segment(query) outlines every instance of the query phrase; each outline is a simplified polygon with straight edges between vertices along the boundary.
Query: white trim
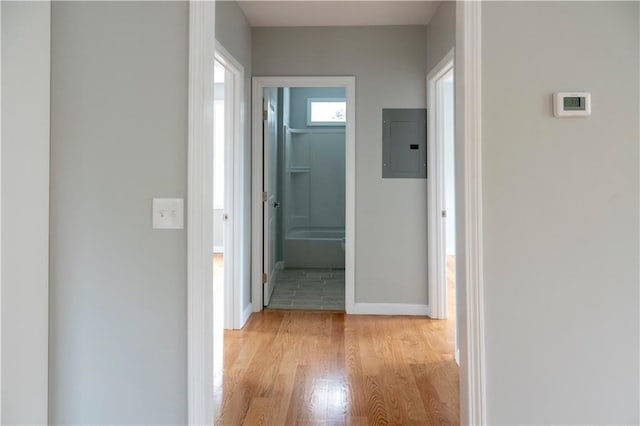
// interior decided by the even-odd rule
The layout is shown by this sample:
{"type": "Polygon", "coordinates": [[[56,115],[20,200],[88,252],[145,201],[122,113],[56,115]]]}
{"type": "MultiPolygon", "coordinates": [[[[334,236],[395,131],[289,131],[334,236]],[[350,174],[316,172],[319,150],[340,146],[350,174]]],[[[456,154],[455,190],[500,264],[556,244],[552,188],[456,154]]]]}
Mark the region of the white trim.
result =
{"type": "Polygon", "coordinates": [[[423,316],[429,316],[429,305],[390,303],[354,303],[351,314],[372,315],[400,315],[423,316]]]}
{"type": "MultiPolygon", "coordinates": [[[[0,424],[2,424],[2,348],[2,130],[2,71],[2,2],[0,2],[0,424]]],[[[51,132],[49,132],[49,137],[51,137],[51,132]]],[[[50,86],[48,90],[52,90],[50,86]]]]}
{"type": "Polygon", "coordinates": [[[212,207],[213,159],[214,47],[215,3],[191,0],[189,4],[189,71],[188,130],[188,189],[187,230],[187,267],[188,325],[187,371],[188,425],[212,425],[214,420],[213,393],[214,386],[213,355],[213,274],[211,264],[211,248],[213,244],[213,214],[212,207]]]}
{"type": "MultiPolygon", "coordinates": [[[[234,58],[218,40],[215,40],[215,59],[219,61],[224,67],[233,68],[244,75],[244,68],[241,63],[234,58]]],[[[242,96],[241,101],[245,98],[242,96]]],[[[242,82],[242,86],[245,84],[242,82]]]]}
{"type": "Polygon", "coordinates": [[[467,352],[461,353],[461,370],[467,370],[462,375],[461,392],[466,392],[460,399],[468,401],[468,406],[461,407],[464,411],[461,420],[473,425],[486,425],[485,362],[484,334],[483,263],[482,206],[482,117],[481,112],[482,104],[481,91],[482,87],[481,64],[481,17],[482,1],[466,1],[458,3],[457,28],[457,38],[460,66],[456,72],[461,71],[461,84],[456,85],[456,91],[460,91],[462,102],[462,116],[455,118],[462,123],[462,135],[457,135],[456,139],[462,137],[464,169],[464,206],[462,219],[464,224],[463,245],[465,262],[456,268],[464,274],[466,304],[459,307],[465,311],[460,317],[466,319],[466,344],[460,349],[467,352]]]}
{"type": "Polygon", "coordinates": [[[441,212],[445,210],[444,195],[445,180],[444,161],[444,138],[441,130],[444,124],[444,119],[438,108],[444,103],[437,88],[440,80],[454,68],[454,50],[452,49],[432,70],[427,76],[428,148],[428,177],[427,181],[428,207],[428,284],[430,316],[437,319],[447,319],[446,245],[445,236],[442,225],[441,212]]]}
{"type": "Polygon", "coordinates": [[[224,254],[225,251],[224,246],[215,246],[214,244],[213,249],[213,253],[216,254],[224,254]]]}
{"type": "Polygon", "coordinates": [[[455,351],[454,355],[454,359],[459,368],[460,366],[460,352],[458,347],[455,351]]]}
{"type": "MultiPolygon", "coordinates": [[[[263,273],[266,273],[268,278],[263,285],[263,305],[267,306],[274,289],[274,283],[276,252],[275,248],[277,235],[269,234],[270,222],[277,224],[277,216],[275,208],[276,196],[277,178],[273,182],[270,180],[272,176],[269,170],[265,170],[265,164],[267,169],[277,161],[278,109],[277,88],[271,88],[266,96],[262,98],[263,111],[267,111],[267,116],[263,118],[263,138],[266,144],[270,145],[269,149],[263,149],[262,157],[263,159],[263,190],[266,196],[263,205],[263,273]],[[277,154],[272,158],[273,153],[277,154]],[[268,213],[273,211],[273,215],[268,213]],[[274,153],[273,148],[276,148],[274,153]]],[[[278,171],[276,166],[276,175],[278,171]]]]}
{"type": "Polygon", "coordinates": [[[232,107],[234,114],[230,115],[225,112],[227,129],[231,131],[231,137],[226,133],[225,154],[225,213],[229,216],[225,223],[225,250],[232,255],[224,257],[225,273],[224,281],[225,305],[225,328],[234,329],[240,329],[244,324],[242,302],[242,285],[245,281],[243,272],[246,262],[243,256],[242,246],[244,229],[242,220],[243,204],[242,191],[244,187],[243,171],[245,111],[244,92],[244,67],[226,50],[222,44],[215,41],[215,59],[222,64],[226,71],[233,75],[233,86],[225,85],[229,90],[226,96],[233,98],[232,107]]]}
{"type": "Polygon", "coordinates": [[[242,318],[241,325],[239,328],[242,328],[246,323],[253,312],[253,307],[251,303],[249,303],[243,310],[242,314],[242,318]]]}
{"type": "MultiPolygon", "coordinates": [[[[234,200],[235,196],[234,187],[234,155],[237,142],[240,136],[238,119],[239,115],[237,88],[236,80],[238,79],[237,69],[225,61],[219,50],[223,47],[216,41],[215,59],[223,66],[225,74],[223,107],[224,113],[224,156],[223,160],[224,180],[224,205],[222,221],[223,239],[227,249],[227,255],[223,257],[223,284],[224,288],[223,315],[223,328],[230,329],[234,327],[235,317],[240,317],[241,303],[234,303],[240,292],[235,288],[235,247],[234,233],[236,221],[236,215],[234,209],[234,200]]],[[[215,148],[214,144],[214,177],[215,175],[215,148]]]]}
{"type": "Polygon", "coordinates": [[[346,196],[345,235],[346,239],[345,254],[345,307],[347,313],[354,313],[355,297],[355,181],[356,171],[355,152],[356,118],[355,111],[356,107],[355,88],[356,82],[353,76],[344,77],[254,77],[252,88],[252,254],[252,299],[253,309],[256,313],[262,310],[262,245],[263,233],[262,208],[263,168],[262,123],[262,103],[263,89],[269,87],[345,87],[347,106],[346,140],[346,196]]]}
{"type": "MultiPolygon", "coordinates": [[[[1,175],[2,177],[2,133],[0,130],[0,424],[2,424],[2,356],[2,225],[2,180],[1,175]]],[[[2,33],[1,29],[2,15],[2,2],[0,2],[0,129],[2,129],[2,84],[1,85],[2,79],[2,33]]]]}

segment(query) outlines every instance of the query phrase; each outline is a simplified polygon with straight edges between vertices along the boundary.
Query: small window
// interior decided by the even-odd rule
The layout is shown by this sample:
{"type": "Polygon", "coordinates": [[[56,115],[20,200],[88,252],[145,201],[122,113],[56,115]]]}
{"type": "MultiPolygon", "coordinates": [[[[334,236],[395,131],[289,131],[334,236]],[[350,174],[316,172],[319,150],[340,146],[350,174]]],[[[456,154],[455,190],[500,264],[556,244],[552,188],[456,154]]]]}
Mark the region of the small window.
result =
{"type": "Polygon", "coordinates": [[[346,122],[346,100],[343,98],[326,98],[322,99],[314,98],[309,98],[307,101],[307,125],[312,126],[344,126],[346,122]]]}

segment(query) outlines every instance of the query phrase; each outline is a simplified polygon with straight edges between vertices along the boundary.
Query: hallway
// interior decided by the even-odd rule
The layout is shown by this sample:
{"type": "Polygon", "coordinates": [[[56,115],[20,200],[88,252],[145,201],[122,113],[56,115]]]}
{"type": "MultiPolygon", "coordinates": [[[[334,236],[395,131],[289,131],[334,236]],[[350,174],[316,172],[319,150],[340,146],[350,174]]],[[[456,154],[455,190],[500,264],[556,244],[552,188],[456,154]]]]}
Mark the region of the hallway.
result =
{"type": "MultiPolygon", "coordinates": [[[[458,369],[453,359],[454,321],[402,316],[360,316],[332,313],[301,311],[266,310],[252,315],[242,331],[225,331],[224,371],[222,384],[218,383],[215,390],[216,424],[232,425],[357,424],[447,425],[459,423],[458,369]]],[[[450,318],[455,317],[455,311],[450,303],[450,318]]]]}

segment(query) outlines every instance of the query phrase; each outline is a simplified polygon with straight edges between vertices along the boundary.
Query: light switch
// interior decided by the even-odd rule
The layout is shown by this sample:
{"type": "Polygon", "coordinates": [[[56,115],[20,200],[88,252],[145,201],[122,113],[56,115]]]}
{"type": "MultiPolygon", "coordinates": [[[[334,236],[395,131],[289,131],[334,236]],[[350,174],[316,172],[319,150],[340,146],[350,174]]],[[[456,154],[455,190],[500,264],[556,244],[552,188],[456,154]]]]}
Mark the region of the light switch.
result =
{"type": "Polygon", "coordinates": [[[175,199],[166,199],[154,198],[152,210],[153,210],[152,217],[153,229],[184,229],[184,200],[179,198],[175,199]]]}

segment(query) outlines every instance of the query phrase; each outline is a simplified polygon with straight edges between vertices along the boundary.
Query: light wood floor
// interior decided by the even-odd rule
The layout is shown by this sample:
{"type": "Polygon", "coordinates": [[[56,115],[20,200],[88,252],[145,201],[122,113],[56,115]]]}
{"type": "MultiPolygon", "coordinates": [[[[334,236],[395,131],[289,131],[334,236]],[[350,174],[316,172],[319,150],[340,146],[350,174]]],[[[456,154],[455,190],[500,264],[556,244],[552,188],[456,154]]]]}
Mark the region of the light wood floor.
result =
{"type": "MultiPolygon", "coordinates": [[[[459,425],[458,369],[453,358],[454,338],[454,321],[401,316],[353,316],[332,312],[266,310],[252,315],[245,327],[238,331],[224,331],[224,367],[215,388],[216,425],[369,425],[459,425]]],[[[455,318],[455,302],[449,297],[449,318],[455,318]]],[[[449,293],[453,295],[453,274],[450,272],[449,293]]],[[[448,259],[448,271],[453,272],[453,259],[448,259]]]]}

